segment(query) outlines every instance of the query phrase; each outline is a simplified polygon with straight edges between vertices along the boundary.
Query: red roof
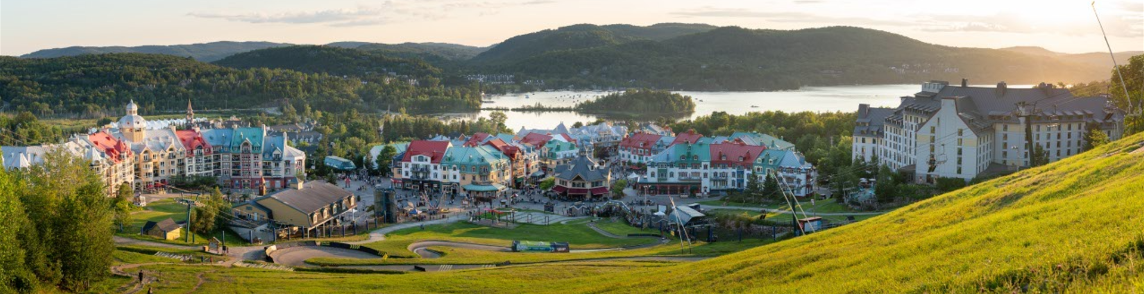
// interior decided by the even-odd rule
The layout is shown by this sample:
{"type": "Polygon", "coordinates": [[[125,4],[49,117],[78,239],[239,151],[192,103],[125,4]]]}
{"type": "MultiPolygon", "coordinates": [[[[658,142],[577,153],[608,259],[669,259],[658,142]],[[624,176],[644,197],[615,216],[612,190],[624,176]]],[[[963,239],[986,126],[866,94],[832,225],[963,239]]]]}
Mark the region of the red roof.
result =
{"type": "Polygon", "coordinates": [[[120,154],[124,155],[127,157],[133,156],[132,152],[127,144],[105,132],[101,131],[96,133],[91,134],[88,139],[96,146],[96,148],[108,156],[113,161],[117,163],[120,162],[120,154]]]}
{"type": "Polygon", "coordinates": [[[620,143],[620,147],[625,148],[635,148],[650,149],[654,146],[656,142],[662,138],[661,135],[645,133],[636,133],[623,139],[620,143]]]}
{"type": "Polygon", "coordinates": [[[412,141],[407,148],[407,150],[404,155],[402,161],[405,162],[411,161],[412,156],[417,155],[422,155],[430,157],[432,163],[439,164],[450,144],[448,141],[428,141],[420,140],[418,141],[412,141]]]}
{"type": "Polygon", "coordinates": [[[696,133],[694,129],[691,129],[686,132],[677,134],[676,139],[672,142],[672,146],[673,145],[686,142],[692,144],[693,144],[704,135],[696,133]]]}
{"type": "Polygon", "coordinates": [[[485,143],[487,145],[494,147],[515,162],[520,151],[519,147],[510,145],[505,142],[499,138],[495,138],[485,143]]]}
{"type": "Polygon", "coordinates": [[[561,133],[563,134],[559,134],[565,139],[566,142],[575,143],[575,140],[570,137],[569,135],[565,134],[561,133]]]}
{"type": "Polygon", "coordinates": [[[186,150],[188,156],[193,156],[195,149],[200,147],[203,149],[204,155],[208,155],[212,154],[212,146],[203,138],[201,133],[196,130],[177,130],[176,133],[186,150]]]}
{"type": "Polygon", "coordinates": [[[531,145],[535,147],[541,147],[547,144],[547,142],[553,138],[551,136],[535,133],[530,133],[520,140],[521,143],[531,145]]]}
{"type": "Polygon", "coordinates": [[[491,135],[488,134],[479,132],[469,137],[469,138],[463,145],[463,146],[468,147],[473,147],[477,146],[487,138],[491,135]]]}
{"type": "Polygon", "coordinates": [[[711,165],[726,164],[731,166],[750,167],[754,161],[762,152],[766,150],[766,146],[759,146],[749,145],[738,139],[718,144],[714,144],[710,145],[711,165]]]}

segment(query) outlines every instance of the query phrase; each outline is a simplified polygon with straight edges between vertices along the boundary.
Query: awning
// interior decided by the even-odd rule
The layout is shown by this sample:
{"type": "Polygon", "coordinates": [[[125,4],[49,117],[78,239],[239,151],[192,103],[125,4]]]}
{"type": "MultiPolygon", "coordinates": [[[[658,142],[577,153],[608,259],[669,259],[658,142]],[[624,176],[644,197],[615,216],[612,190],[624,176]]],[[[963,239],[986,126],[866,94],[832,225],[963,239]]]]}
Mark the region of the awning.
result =
{"type": "Polygon", "coordinates": [[[591,189],[591,193],[594,195],[604,195],[608,193],[608,188],[604,187],[596,187],[598,188],[593,188],[591,189]]]}
{"type": "Polygon", "coordinates": [[[580,188],[572,188],[567,192],[570,194],[588,194],[589,190],[588,189],[580,188]]]}
{"type": "Polygon", "coordinates": [[[483,192],[487,192],[500,191],[505,189],[505,186],[499,184],[483,185],[478,185],[470,184],[465,186],[464,184],[463,189],[467,191],[483,192]]]}
{"type": "Polygon", "coordinates": [[[540,177],[544,176],[544,172],[542,171],[538,171],[531,174],[531,177],[540,177]]]}
{"type": "Polygon", "coordinates": [[[562,186],[554,186],[552,189],[552,191],[559,193],[561,193],[565,192],[566,188],[562,186]]]}

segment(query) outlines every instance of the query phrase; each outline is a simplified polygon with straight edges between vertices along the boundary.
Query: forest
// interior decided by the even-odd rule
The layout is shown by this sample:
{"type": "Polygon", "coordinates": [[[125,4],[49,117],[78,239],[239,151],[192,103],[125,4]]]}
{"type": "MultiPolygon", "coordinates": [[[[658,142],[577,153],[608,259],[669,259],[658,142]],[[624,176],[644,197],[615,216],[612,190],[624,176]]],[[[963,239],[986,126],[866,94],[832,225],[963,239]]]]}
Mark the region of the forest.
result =
{"type": "Polygon", "coordinates": [[[575,110],[579,112],[588,113],[623,113],[646,114],[666,114],[693,113],[695,109],[695,103],[692,97],[660,90],[636,89],[630,89],[623,92],[610,93],[593,100],[586,101],[576,105],[575,110]]]}
{"type": "Polygon", "coordinates": [[[443,87],[434,76],[399,78],[392,76],[341,76],[324,73],[307,73],[286,69],[255,68],[239,69],[199,62],[188,58],[150,54],[120,53],[37,59],[0,57],[0,98],[6,111],[27,111],[41,117],[94,118],[122,116],[122,107],[132,100],[140,105],[140,114],[184,113],[187,101],[192,101],[198,112],[228,109],[272,108],[287,100],[298,105],[309,104],[318,109],[330,111],[341,111],[349,109],[406,111],[412,113],[477,110],[480,103],[479,86],[464,84],[443,87]]]}

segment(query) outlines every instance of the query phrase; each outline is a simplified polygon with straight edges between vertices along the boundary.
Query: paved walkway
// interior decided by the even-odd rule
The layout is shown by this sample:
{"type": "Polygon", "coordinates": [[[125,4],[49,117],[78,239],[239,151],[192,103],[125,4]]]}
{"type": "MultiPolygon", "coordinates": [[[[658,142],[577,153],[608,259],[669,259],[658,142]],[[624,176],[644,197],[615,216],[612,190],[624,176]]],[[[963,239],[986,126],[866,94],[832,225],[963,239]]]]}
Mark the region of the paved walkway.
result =
{"type": "MultiPolygon", "coordinates": [[[[708,210],[716,209],[739,210],[744,210],[757,211],[764,210],[769,213],[784,214],[791,214],[792,212],[788,210],[783,210],[766,208],[756,207],[734,206],[701,205],[702,208],[708,210]]],[[[861,215],[880,215],[887,212],[846,212],[826,213],[812,212],[807,212],[808,216],[810,214],[821,216],[838,216],[861,215]]]]}

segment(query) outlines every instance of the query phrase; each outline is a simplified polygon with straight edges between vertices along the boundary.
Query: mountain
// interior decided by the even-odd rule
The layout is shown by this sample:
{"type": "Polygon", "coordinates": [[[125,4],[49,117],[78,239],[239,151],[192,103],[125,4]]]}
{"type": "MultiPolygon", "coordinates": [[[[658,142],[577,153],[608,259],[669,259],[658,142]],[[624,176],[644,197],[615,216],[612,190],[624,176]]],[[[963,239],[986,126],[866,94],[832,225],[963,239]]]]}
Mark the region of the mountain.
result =
{"type": "Polygon", "coordinates": [[[571,50],[595,48],[621,44],[638,40],[664,40],[684,35],[708,31],[714,28],[713,26],[694,24],[663,23],[650,26],[616,25],[601,26],[589,24],[581,24],[562,27],[554,30],[546,30],[513,37],[506,40],[473,57],[472,61],[477,64],[492,64],[516,62],[545,53],[571,50]]]}
{"type": "Polygon", "coordinates": [[[266,42],[242,42],[220,41],[216,42],[181,45],[158,45],[127,47],[120,46],[100,47],[91,47],[75,46],[71,47],[40,50],[20,56],[24,58],[49,58],[65,56],[73,56],[87,54],[118,53],[142,53],[171,55],[185,57],[191,57],[197,60],[207,62],[215,61],[234,54],[254,50],[284,46],[289,46],[289,44],[266,42]]]}
{"type": "Polygon", "coordinates": [[[1138,134],[1056,162],[937,196],[861,222],[698,262],[621,274],[613,274],[576,288],[561,289],[568,292],[595,292],[605,289],[630,289],[622,292],[787,293],[903,293],[1036,292],[1053,293],[1086,292],[1126,293],[1138,291],[1144,278],[1144,234],[1138,227],[1144,220],[1144,202],[1137,197],[1144,194],[1144,134],[1138,134]]]}
{"type": "MultiPolygon", "coordinates": [[[[1088,65],[1095,67],[1104,67],[1110,70],[1113,66],[1108,53],[1102,52],[1079,53],[1075,54],[1054,52],[1040,47],[1032,46],[1020,46],[1016,47],[1001,48],[1001,50],[1039,56],[1050,57],[1075,63],[1088,65]]],[[[1127,64],[1132,56],[1144,54],[1144,51],[1126,51],[1124,52],[1115,52],[1114,55],[1116,62],[1121,65],[1127,64]]]]}
{"type": "Polygon", "coordinates": [[[390,55],[399,56],[407,58],[414,57],[424,57],[430,55],[434,55],[453,60],[467,60],[485,51],[489,47],[479,47],[447,43],[411,43],[410,42],[397,44],[369,43],[355,48],[370,51],[380,51],[390,55]]]}
{"type": "Polygon", "coordinates": [[[345,48],[352,49],[357,48],[361,46],[369,44],[374,44],[369,42],[349,41],[344,41],[342,42],[335,42],[326,44],[325,46],[345,48]]]}
{"type": "Polygon", "coordinates": [[[632,38],[659,41],[665,40],[684,35],[706,32],[719,27],[704,24],[670,23],[660,23],[648,26],[639,26],[622,24],[605,25],[601,27],[615,34],[632,38]]]}
{"type": "Polygon", "coordinates": [[[240,69],[257,68],[269,68],[286,69],[308,73],[326,73],[338,76],[358,76],[381,75],[390,73],[415,77],[423,77],[437,75],[442,71],[423,61],[390,57],[378,52],[329,46],[323,46],[305,45],[262,49],[236,54],[215,62],[214,64],[240,69]]]}
{"type": "Polygon", "coordinates": [[[554,31],[544,31],[512,38],[473,59],[487,71],[518,74],[522,77],[544,79],[549,87],[578,86],[652,87],[697,90],[765,90],[796,89],[802,86],[903,83],[915,83],[920,80],[957,80],[964,78],[980,81],[1004,81],[1014,84],[1033,84],[1041,82],[1102,80],[1107,78],[1108,68],[1062,57],[1038,56],[1004,50],[952,47],[929,44],[889,32],[853,27],[830,27],[795,30],[754,30],[735,27],[724,27],[658,41],[621,36],[599,27],[581,25],[579,31],[564,28],[554,31]],[[505,59],[497,54],[519,56],[505,59]],[[580,46],[564,45],[572,41],[580,46]]]}

